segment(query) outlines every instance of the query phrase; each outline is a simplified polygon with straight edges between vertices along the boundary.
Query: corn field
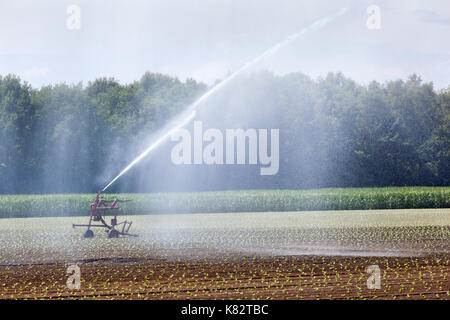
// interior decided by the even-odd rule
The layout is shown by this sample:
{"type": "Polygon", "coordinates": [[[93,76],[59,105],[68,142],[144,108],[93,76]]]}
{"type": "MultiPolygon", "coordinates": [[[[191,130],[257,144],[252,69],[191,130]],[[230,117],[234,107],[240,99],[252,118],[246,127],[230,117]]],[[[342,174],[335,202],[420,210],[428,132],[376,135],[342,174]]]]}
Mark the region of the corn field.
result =
{"type": "MultiPolygon", "coordinates": [[[[338,189],[300,190],[261,190],[184,193],[128,194],[105,194],[105,199],[112,199],[116,197],[133,200],[130,202],[121,204],[121,213],[126,214],[192,213],[243,212],[250,212],[332,210],[402,209],[431,208],[450,208],[450,187],[406,187],[396,188],[389,188],[360,188],[338,189]]],[[[0,195],[0,218],[25,217],[64,216],[81,216],[89,214],[89,205],[96,196],[93,194],[57,194],[53,195],[0,195]]]]}

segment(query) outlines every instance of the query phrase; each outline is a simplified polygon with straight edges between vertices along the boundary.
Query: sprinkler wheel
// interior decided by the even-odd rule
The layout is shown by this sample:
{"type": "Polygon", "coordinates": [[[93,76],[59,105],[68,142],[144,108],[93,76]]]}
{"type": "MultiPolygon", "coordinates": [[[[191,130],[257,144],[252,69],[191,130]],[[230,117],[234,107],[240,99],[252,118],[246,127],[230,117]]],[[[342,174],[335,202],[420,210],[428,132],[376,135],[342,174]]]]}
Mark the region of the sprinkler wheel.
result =
{"type": "Polygon", "coordinates": [[[94,234],[92,230],[88,229],[83,235],[84,238],[93,238],[94,236],[94,234]]]}
{"type": "Polygon", "coordinates": [[[119,231],[115,230],[116,229],[111,229],[110,231],[109,229],[108,236],[110,238],[118,238],[119,236],[119,231]]]}

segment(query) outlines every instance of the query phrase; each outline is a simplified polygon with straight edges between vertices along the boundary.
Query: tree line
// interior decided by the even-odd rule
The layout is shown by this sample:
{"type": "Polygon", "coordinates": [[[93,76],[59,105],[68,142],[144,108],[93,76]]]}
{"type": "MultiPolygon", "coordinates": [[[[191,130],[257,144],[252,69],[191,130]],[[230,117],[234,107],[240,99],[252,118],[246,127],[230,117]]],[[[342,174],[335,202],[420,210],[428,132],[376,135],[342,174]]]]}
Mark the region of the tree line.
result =
{"type": "MultiPolygon", "coordinates": [[[[354,187],[432,185],[450,185],[450,89],[435,90],[432,83],[423,83],[419,76],[413,75],[408,79],[361,85],[339,73],[331,73],[315,80],[299,72],[280,76],[265,71],[242,76],[208,100],[202,110],[197,116],[211,127],[222,128],[278,128],[280,133],[280,169],[277,175],[268,177],[258,176],[258,168],[246,166],[176,166],[170,162],[170,143],[167,143],[126,175],[112,190],[126,192],[221,190],[228,189],[297,189],[335,187],[354,187]]],[[[207,91],[208,87],[191,79],[184,81],[169,76],[147,72],[139,80],[125,85],[112,78],[100,78],[85,84],[58,84],[34,88],[14,75],[0,76],[0,193],[36,193],[93,192],[107,182],[145,147],[150,138],[203,93],[207,91]]]]}

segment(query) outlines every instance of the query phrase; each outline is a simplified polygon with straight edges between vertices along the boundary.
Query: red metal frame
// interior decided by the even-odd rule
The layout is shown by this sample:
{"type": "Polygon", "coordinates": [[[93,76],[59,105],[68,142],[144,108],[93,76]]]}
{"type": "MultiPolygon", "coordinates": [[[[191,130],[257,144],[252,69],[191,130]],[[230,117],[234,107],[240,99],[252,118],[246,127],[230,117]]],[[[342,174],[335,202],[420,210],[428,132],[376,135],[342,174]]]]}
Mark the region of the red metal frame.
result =
{"type": "Polygon", "coordinates": [[[87,231],[92,227],[101,227],[106,228],[110,231],[111,230],[116,230],[115,227],[122,224],[121,231],[117,230],[118,234],[123,235],[136,236],[128,233],[131,226],[132,222],[124,221],[118,224],[117,220],[119,209],[118,203],[128,202],[132,200],[121,200],[117,199],[111,200],[107,200],[101,199],[102,190],[99,190],[94,201],[90,205],[90,215],[88,224],[73,224],[72,227],[87,227],[87,231]],[[105,213],[112,210],[115,214],[111,220],[110,226],[105,220],[105,213]],[[99,222],[102,224],[93,224],[93,220],[95,222],[99,222]]]}

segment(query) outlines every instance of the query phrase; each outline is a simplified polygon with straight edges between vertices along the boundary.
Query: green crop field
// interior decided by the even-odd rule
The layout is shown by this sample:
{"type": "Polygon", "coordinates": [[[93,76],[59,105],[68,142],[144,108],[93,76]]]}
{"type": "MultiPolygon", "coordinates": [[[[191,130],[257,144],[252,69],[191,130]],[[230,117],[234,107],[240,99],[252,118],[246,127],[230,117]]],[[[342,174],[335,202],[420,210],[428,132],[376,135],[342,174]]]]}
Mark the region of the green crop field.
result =
{"type": "MultiPolygon", "coordinates": [[[[179,193],[131,194],[105,194],[105,199],[111,199],[117,196],[133,201],[120,205],[123,214],[194,213],[243,212],[268,212],[291,211],[330,210],[405,209],[430,208],[450,208],[450,187],[391,187],[389,188],[359,188],[337,189],[301,190],[263,190],[179,193]]],[[[25,217],[64,216],[81,216],[89,214],[89,205],[96,196],[93,194],[60,194],[56,195],[0,195],[0,218],[25,217]]]]}
{"type": "Polygon", "coordinates": [[[131,231],[139,237],[120,237],[120,241],[108,238],[104,230],[99,228],[94,230],[95,236],[91,239],[83,239],[84,227],[72,229],[72,223],[87,223],[87,217],[34,218],[26,219],[4,219],[0,225],[0,264],[26,264],[49,263],[57,261],[82,261],[87,258],[99,259],[126,258],[141,258],[148,255],[161,258],[168,258],[172,255],[182,257],[187,255],[210,258],[231,253],[258,255],[267,253],[280,255],[345,252],[350,255],[359,255],[369,252],[383,255],[393,253],[400,255],[418,255],[449,252],[448,242],[450,235],[450,209],[415,209],[403,210],[334,211],[235,213],[145,215],[120,217],[120,221],[124,220],[133,221],[131,231]],[[115,250],[104,250],[113,246],[115,250]]]}
{"type": "Polygon", "coordinates": [[[3,219],[0,226],[0,299],[158,299],[410,299],[450,299],[449,269],[450,209],[414,209],[406,210],[328,211],[190,214],[141,215],[119,217],[133,222],[132,232],[139,236],[110,239],[102,229],[95,229],[95,237],[87,239],[81,237],[86,228],[71,228],[72,223],[85,223],[88,217],[28,218],[3,219]],[[81,286],[79,290],[69,290],[67,267],[75,263],[81,268],[81,286]],[[367,268],[376,265],[382,270],[379,290],[369,290],[367,268]]]}

